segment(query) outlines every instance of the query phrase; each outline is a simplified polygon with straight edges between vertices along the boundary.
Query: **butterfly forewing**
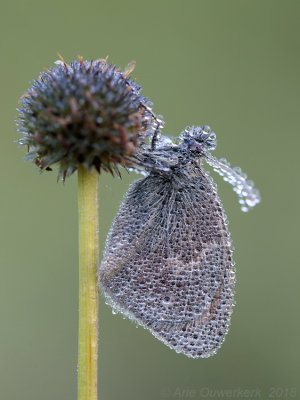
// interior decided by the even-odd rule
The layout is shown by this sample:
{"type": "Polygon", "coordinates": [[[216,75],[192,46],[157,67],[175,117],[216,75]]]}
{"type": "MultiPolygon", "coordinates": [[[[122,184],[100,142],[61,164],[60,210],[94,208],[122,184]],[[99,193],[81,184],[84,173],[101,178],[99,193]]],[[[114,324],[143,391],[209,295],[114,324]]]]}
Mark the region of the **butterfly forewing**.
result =
{"type": "Polygon", "coordinates": [[[208,357],[216,352],[221,344],[228,329],[233,302],[235,275],[232,260],[229,234],[226,227],[223,209],[214,184],[206,172],[197,163],[190,163],[183,168],[164,174],[153,172],[147,177],[132,184],[119,210],[108,237],[103,261],[99,273],[99,281],[108,300],[115,309],[123,312],[151,331],[156,337],[178,352],[191,357],[208,357]]]}

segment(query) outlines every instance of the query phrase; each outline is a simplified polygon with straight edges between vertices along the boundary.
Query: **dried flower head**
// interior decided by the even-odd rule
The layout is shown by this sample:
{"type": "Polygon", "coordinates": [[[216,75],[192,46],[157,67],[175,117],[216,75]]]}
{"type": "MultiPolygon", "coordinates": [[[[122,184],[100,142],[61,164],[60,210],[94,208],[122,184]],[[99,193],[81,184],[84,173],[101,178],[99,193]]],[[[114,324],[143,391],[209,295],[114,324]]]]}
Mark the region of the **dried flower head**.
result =
{"type": "Polygon", "coordinates": [[[128,76],[133,68],[133,63],[126,72],[122,72],[113,65],[108,65],[107,60],[85,61],[80,56],[78,61],[74,61],[68,64],[63,60],[56,62],[56,66],[42,73],[20,100],[21,105],[18,123],[19,129],[23,136],[18,142],[28,148],[27,159],[31,160],[43,170],[51,170],[51,165],[59,164],[59,177],[64,178],[76,171],[79,165],[83,165],[90,169],[95,168],[99,173],[101,169],[111,172],[118,171],[118,164],[128,167],[132,166],[132,157],[137,149],[144,143],[145,137],[153,132],[158,121],[151,108],[151,103],[140,94],[141,88],[132,80],[128,76]]]}

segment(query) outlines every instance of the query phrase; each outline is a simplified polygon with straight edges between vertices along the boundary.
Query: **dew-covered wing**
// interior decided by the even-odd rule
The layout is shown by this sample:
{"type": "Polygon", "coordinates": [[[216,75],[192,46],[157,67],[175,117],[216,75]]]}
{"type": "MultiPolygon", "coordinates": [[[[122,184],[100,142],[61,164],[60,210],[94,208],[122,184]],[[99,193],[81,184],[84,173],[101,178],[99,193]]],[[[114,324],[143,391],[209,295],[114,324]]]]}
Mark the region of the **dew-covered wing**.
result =
{"type": "Polygon", "coordinates": [[[190,170],[181,171],[165,177],[153,173],[146,178],[134,182],[127,194],[116,217],[107,240],[103,261],[99,271],[99,282],[108,300],[114,309],[121,311],[148,329],[159,339],[178,352],[191,357],[208,357],[216,352],[223,340],[228,328],[232,308],[235,275],[232,260],[229,235],[224,220],[224,213],[214,185],[210,177],[200,167],[192,166],[190,170]]]}

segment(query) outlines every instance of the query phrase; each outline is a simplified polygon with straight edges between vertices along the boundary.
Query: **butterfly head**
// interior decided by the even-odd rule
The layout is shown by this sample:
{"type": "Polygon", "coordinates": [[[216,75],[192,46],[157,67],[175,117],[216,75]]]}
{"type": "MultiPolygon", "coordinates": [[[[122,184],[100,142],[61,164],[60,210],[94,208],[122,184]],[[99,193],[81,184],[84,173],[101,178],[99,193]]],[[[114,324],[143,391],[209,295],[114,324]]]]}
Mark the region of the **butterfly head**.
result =
{"type": "Polygon", "coordinates": [[[216,141],[216,133],[212,132],[210,126],[197,127],[193,126],[191,127],[187,126],[180,136],[180,142],[183,146],[191,151],[202,153],[204,149],[205,150],[215,150],[217,142],[216,141]]]}

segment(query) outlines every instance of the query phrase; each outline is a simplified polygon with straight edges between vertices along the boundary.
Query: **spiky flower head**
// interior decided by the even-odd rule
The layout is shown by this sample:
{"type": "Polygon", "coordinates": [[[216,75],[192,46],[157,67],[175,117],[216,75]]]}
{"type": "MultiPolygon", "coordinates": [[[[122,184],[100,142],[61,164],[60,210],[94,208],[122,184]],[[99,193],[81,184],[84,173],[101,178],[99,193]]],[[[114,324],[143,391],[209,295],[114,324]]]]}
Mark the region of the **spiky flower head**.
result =
{"type": "Polygon", "coordinates": [[[118,164],[128,167],[132,167],[132,157],[137,149],[144,143],[144,138],[153,131],[158,120],[152,111],[150,102],[140,94],[141,88],[132,80],[128,76],[132,68],[124,72],[114,66],[108,64],[107,60],[85,61],[81,58],[67,65],[63,60],[56,62],[56,66],[42,73],[20,100],[22,106],[19,110],[20,114],[18,125],[23,137],[17,142],[28,147],[27,159],[31,160],[43,170],[51,170],[51,165],[59,164],[59,177],[64,178],[76,171],[79,165],[83,165],[90,169],[95,168],[99,173],[101,169],[112,172],[118,171],[118,164]]]}

